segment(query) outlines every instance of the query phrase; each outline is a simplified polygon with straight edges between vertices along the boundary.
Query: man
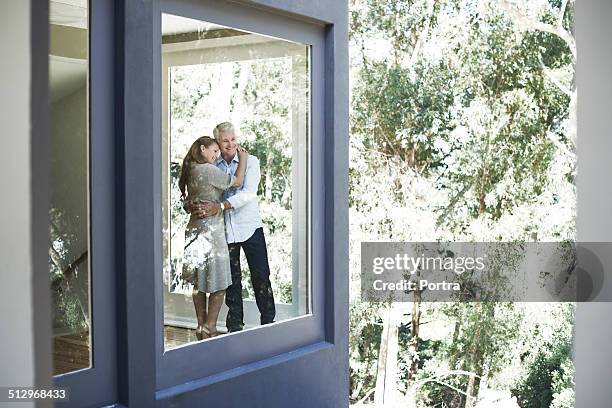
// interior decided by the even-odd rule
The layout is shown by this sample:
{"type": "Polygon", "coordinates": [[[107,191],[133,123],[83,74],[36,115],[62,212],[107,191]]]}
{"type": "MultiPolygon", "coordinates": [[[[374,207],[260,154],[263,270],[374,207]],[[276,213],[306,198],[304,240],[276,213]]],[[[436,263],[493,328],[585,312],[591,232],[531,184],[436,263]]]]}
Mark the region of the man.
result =
{"type": "MultiPolygon", "coordinates": [[[[261,176],[258,157],[249,154],[243,186],[236,188],[231,188],[225,192],[221,203],[206,202],[200,205],[194,204],[190,206],[191,212],[202,213],[208,216],[213,215],[220,211],[224,212],[226,235],[229,250],[232,284],[226,289],[226,304],[229,309],[226,321],[228,332],[241,331],[244,325],[240,256],[240,248],[244,251],[250,271],[250,276],[262,325],[274,322],[275,307],[273,294],[269,277],[270,271],[262,220],[259,212],[256,195],[261,176]]],[[[239,160],[237,152],[238,142],[233,125],[228,122],[223,122],[214,127],[213,134],[220,148],[221,156],[216,163],[217,167],[228,174],[235,174],[239,160]]]]}

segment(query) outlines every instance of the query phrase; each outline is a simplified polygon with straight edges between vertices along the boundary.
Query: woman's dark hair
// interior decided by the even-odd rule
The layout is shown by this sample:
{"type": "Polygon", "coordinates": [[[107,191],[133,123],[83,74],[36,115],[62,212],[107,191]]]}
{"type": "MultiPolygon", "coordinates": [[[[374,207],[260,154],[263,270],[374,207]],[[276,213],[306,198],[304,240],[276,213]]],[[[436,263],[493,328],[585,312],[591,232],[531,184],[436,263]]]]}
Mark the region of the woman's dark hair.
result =
{"type": "Polygon", "coordinates": [[[208,136],[202,136],[195,140],[189,149],[183,161],[181,169],[181,174],[179,180],[179,187],[183,199],[186,195],[186,186],[189,176],[190,167],[193,162],[196,162],[201,164],[206,163],[201,153],[200,146],[204,145],[206,148],[210,147],[213,143],[217,143],[214,139],[208,136]]]}

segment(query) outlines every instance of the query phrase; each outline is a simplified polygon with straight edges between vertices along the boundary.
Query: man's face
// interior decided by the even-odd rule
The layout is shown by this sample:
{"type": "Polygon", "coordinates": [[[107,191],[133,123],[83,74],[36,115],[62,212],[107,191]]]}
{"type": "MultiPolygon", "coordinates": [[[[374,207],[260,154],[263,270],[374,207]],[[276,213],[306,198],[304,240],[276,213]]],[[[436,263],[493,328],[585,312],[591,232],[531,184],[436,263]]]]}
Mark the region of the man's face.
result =
{"type": "Polygon", "coordinates": [[[218,142],[221,153],[224,157],[229,158],[233,157],[236,153],[237,148],[238,144],[237,138],[234,131],[229,130],[219,132],[218,142]]]}

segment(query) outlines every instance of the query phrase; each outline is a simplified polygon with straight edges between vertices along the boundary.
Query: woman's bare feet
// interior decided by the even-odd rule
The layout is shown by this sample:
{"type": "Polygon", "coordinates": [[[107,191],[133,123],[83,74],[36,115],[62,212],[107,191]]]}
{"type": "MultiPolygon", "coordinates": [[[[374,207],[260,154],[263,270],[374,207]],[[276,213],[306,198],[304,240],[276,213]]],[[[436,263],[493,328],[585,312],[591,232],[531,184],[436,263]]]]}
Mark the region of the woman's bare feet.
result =
{"type": "Polygon", "coordinates": [[[219,335],[219,332],[215,329],[210,329],[206,326],[203,326],[201,332],[204,339],[209,338],[215,337],[219,335]]]}
{"type": "Polygon", "coordinates": [[[196,337],[198,341],[203,340],[203,337],[202,326],[198,326],[196,329],[196,337]]]}

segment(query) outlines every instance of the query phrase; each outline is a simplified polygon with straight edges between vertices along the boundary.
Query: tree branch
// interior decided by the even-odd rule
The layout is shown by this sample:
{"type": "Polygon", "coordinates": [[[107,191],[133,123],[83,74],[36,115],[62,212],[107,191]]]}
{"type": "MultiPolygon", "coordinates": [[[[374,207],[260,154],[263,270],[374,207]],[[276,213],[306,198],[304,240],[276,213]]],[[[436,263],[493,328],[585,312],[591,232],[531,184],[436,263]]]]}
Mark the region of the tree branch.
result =
{"type": "Polygon", "coordinates": [[[563,0],[563,2],[561,6],[559,19],[558,20],[558,27],[561,29],[563,29],[563,22],[569,0],[563,0]]]}
{"type": "Polygon", "coordinates": [[[541,55],[537,55],[541,66],[546,77],[555,85],[566,95],[571,98],[573,97],[573,92],[572,90],[567,88],[556,78],[554,76],[551,71],[544,63],[541,55]]]}
{"type": "Polygon", "coordinates": [[[505,11],[517,22],[526,30],[537,30],[555,35],[562,39],[566,44],[572,54],[574,61],[576,60],[576,46],[575,41],[571,34],[563,28],[562,24],[563,16],[565,12],[565,8],[567,5],[567,0],[565,0],[561,11],[562,15],[560,17],[561,23],[559,26],[532,20],[519,12],[516,8],[509,4],[507,0],[500,0],[498,4],[505,11]]]}
{"type": "Polygon", "coordinates": [[[371,394],[375,391],[375,387],[373,387],[365,394],[363,398],[356,402],[358,403],[354,404],[357,405],[363,404],[363,402],[369,398],[371,394]]]}

